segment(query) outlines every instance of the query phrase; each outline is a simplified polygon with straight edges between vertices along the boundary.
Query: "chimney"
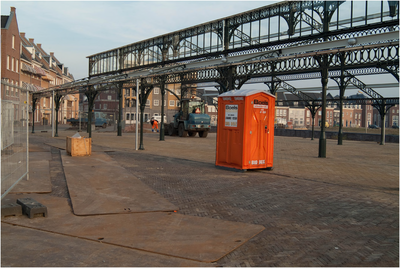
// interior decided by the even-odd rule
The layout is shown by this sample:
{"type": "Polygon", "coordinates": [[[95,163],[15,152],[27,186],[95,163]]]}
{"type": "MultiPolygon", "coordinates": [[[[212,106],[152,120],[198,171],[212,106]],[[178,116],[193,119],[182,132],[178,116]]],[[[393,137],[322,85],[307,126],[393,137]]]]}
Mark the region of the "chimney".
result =
{"type": "Polygon", "coordinates": [[[34,39],[33,38],[29,38],[29,42],[33,44],[34,43],[34,39]]]}
{"type": "Polygon", "coordinates": [[[16,13],[16,8],[15,7],[11,7],[11,12],[16,13]]]}
{"type": "Polygon", "coordinates": [[[41,46],[41,44],[37,44],[37,47],[41,49],[42,49],[41,46]]]}
{"type": "Polygon", "coordinates": [[[50,54],[53,58],[54,56],[54,52],[50,52],[50,54]]]}
{"type": "Polygon", "coordinates": [[[24,32],[20,32],[20,36],[23,38],[25,38],[25,33],[24,32]]]}

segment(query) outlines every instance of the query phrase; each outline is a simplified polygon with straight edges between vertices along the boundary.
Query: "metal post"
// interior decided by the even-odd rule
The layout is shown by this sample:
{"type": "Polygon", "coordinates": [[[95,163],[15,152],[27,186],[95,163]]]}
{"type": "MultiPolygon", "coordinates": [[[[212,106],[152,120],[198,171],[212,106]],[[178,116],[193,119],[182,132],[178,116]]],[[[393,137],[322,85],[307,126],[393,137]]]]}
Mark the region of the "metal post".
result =
{"type": "MultiPolygon", "coordinates": [[[[29,179],[29,109],[28,111],[29,103],[29,92],[27,89],[26,94],[26,124],[27,122],[26,129],[26,133],[27,131],[26,138],[26,158],[27,156],[26,163],[27,174],[26,177],[28,181],[29,179]]],[[[32,96],[33,98],[33,95],[32,96]]]]}
{"type": "Polygon", "coordinates": [[[385,100],[382,100],[381,106],[380,106],[381,124],[381,140],[380,145],[385,145],[385,127],[386,111],[385,107],[386,105],[385,100]]]}
{"type": "Polygon", "coordinates": [[[51,117],[52,133],[52,137],[54,137],[54,107],[55,109],[54,104],[54,96],[55,92],[53,89],[52,98],[52,108],[51,117]]]}
{"type": "Polygon", "coordinates": [[[139,93],[139,79],[136,79],[136,114],[135,119],[136,123],[135,132],[135,150],[138,150],[138,109],[139,93]]]}
{"type": "Polygon", "coordinates": [[[79,127],[78,132],[81,132],[81,113],[79,109],[78,111],[79,123],[79,127]]]}
{"type": "Polygon", "coordinates": [[[32,133],[34,133],[34,124],[35,120],[33,119],[35,119],[36,103],[37,100],[34,97],[32,93],[32,133]]]}
{"type": "Polygon", "coordinates": [[[340,90],[340,99],[339,104],[340,102],[339,113],[339,122],[338,141],[338,145],[342,145],[343,139],[343,131],[342,127],[343,121],[343,101],[345,90],[344,71],[345,71],[344,66],[345,62],[344,58],[344,54],[342,54],[340,55],[341,63],[341,69],[340,86],[339,84],[340,90]]]}
{"type": "Polygon", "coordinates": [[[368,124],[367,115],[367,111],[368,105],[366,102],[365,107],[365,133],[367,133],[368,124]]]}
{"type": "Polygon", "coordinates": [[[311,137],[312,135],[311,140],[314,140],[314,130],[315,126],[314,128],[315,124],[315,113],[312,113],[312,132],[311,137]]]}
{"type": "Polygon", "coordinates": [[[161,104],[161,116],[160,133],[160,141],[164,141],[164,108],[165,90],[165,82],[164,78],[161,78],[162,80],[160,84],[161,90],[162,99],[161,104]]]}
{"type": "Polygon", "coordinates": [[[122,136],[122,119],[123,113],[122,109],[123,104],[122,91],[123,84],[121,83],[119,83],[118,86],[119,104],[119,108],[118,123],[118,127],[117,136],[122,136]]]}
{"type": "MultiPolygon", "coordinates": [[[[326,135],[325,131],[326,113],[326,98],[328,79],[328,71],[327,67],[328,66],[323,66],[321,82],[322,82],[322,111],[321,126],[321,130],[319,144],[319,157],[325,158],[326,156],[326,135]]],[[[328,56],[324,55],[325,57],[324,61],[325,65],[327,62],[327,57],[328,56]]]]}

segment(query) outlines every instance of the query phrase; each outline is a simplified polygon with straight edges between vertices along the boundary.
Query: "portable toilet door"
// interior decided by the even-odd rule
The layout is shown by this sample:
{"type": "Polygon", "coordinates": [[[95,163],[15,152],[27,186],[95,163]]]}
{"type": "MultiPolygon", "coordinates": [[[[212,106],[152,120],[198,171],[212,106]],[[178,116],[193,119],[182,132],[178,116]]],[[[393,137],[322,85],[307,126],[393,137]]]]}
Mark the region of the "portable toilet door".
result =
{"type": "Polygon", "coordinates": [[[274,128],[275,102],[275,96],[265,92],[258,92],[260,93],[255,93],[246,97],[245,104],[245,114],[244,137],[245,144],[243,169],[271,168],[273,164],[274,128]]]}
{"type": "Polygon", "coordinates": [[[218,117],[217,148],[216,165],[244,170],[249,169],[259,169],[272,168],[273,164],[274,123],[275,107],[275,97],[264,90],[258,90],[250,89],[246,90],[230,91],[220,95],[218,102],[218,117]]]}

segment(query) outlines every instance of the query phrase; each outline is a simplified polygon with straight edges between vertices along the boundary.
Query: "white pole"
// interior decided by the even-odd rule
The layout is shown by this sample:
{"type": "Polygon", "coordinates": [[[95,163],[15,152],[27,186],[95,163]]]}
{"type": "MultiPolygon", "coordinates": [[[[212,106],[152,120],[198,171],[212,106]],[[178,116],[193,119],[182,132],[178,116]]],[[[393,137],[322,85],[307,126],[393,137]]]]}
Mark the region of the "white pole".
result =
{"type": "Polygon", "coordinates": [[[29,108],[28,110],[29,104],[29,92],[27,89],[26,94],[26,124],[27,138],[26,143],[27,141],[26,150],[27,150],[26,155],[27,159],[26,160],[27,176],[27,180],[29,180],[29,108]]]}
{"type": "Polygon", "coordinates": [[[79,109],[78,111],[79,123],[79,127],[78,132],[81,132],[81,113],[79,109]]]}
{"type": "Polygon", "coordinates": [[[139,79],[136,79],[136,114],[135,119],[136,119],[135,136],[135,150],[138,150],[138,110],[139,92],[138,94],[139,88],[139,79]]]}
{"type": "Polygon", "coordinates": [[[51,117],[52,123],[51,121],[52,129],[52,137],[54,137],[54,112],[55,114],[54,107],[55,109],[54,104],[54,95],[55,91],[53,89],[52,98],[52,113],[51,117]]]}

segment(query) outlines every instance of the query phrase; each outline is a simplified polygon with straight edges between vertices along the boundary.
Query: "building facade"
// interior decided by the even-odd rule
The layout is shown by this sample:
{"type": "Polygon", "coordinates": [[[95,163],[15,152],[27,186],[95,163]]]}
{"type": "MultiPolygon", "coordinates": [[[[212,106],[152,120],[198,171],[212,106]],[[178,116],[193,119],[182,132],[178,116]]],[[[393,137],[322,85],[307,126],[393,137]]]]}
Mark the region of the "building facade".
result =
{"type": "MultiPolygon", "coordinates": [[[[32,92],[36,92],[54,86],[74,81],[73,75],[69,73],[69,69],[63,65],[55,56],[53,52],[49,54],[44,51],[41,44],[35,44],[34,39],[26,37],[25,33],[19,32],[16,13],[16,9],[11,7],[10,15],[2,16],[2,40],[1,65],[2,69],[1,76],[2,81],[27,89],[32,92]]],[[[41,98],[37,104],[34,115],[30,109],[30,124],[34,119],[35,124],[48,124],[51,119],[51,113],[53,102],[52,98],[41,98]]],[[[65,123],[67,117],[77,117],[79,94],[73,94],[63,98],[57,120],[61,123],[65,123]]],[[[3,100],[18,101],[19,97],[18,89],[2,85],[1,95],[3,100]]]]}

